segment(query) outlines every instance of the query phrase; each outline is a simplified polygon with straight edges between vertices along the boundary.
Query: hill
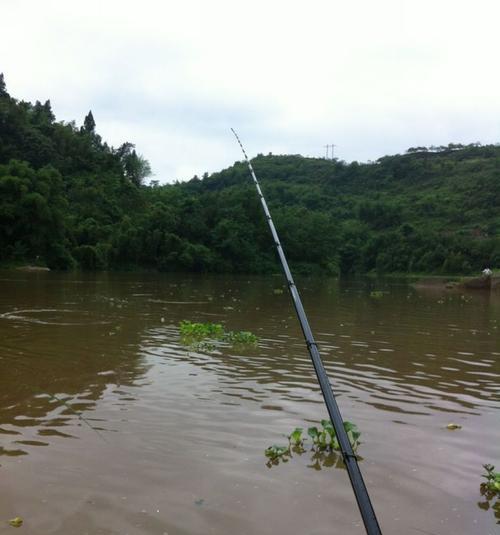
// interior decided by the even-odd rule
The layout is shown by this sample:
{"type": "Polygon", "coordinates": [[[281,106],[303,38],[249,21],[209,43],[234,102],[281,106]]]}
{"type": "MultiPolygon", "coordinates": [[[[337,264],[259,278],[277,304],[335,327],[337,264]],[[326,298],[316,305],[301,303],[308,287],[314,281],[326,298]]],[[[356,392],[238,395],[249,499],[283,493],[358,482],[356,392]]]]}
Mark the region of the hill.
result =
{"type": "MultiPolygon", "coordinates": [[[[255,191],[245,164],[240,161],[223,171],[174,185],[143,184],[150,172],[149,163],[127,142],[114,149],[100,139],[91,111],[85,118],[82,126],[56,121],[49,102],[32,104],[11,98],[0,75],[0,262],[6,265],[14,263],[42,263],[52,268],[115,269],[147,268],[165,270],[266,273],[278,270],[275,254],[255,191]]],[[[500,266],[500,146],[450,145],[443,147],[414,147],[402,155],[387,156],[366,164],[297,156],[258,155],[253,162],[288,257],[295,271],[328,273],[405,272],[468,274],[489,266],[500,266]]]]}

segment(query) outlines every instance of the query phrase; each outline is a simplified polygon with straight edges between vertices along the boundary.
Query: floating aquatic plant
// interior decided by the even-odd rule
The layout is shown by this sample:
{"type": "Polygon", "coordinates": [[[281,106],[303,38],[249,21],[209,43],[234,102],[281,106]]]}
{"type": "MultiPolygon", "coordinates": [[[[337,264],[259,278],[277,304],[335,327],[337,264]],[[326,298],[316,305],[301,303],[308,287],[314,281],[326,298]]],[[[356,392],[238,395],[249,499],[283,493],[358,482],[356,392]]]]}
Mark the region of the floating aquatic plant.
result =
{"type": "Polygon", "coordinates": [[[486,472],[483,476],[487,481],[482,485],[486,486],[487,490],[491,491],[495,493],[500,496],[500,472],[495,472],[495,466],[488,464],[483,465],[486,472]]]}
{"type": "Polygon", "coordinates": [[[359,438],[361,434],[361,433],[355,424],[351,422],[345,420],[344,424],[344,428],[349,438],[351,445],[352,446],[355,451],[359,445],[359,438]]]}
{"type": "Polygon", "coordinates": [[[221,339],[225,332],[223,327],[219,324],[207,322],[208,323],[198,323],[187,320],[182,320],[179,325],[181,336],[198,340],[202,340],[208,338],[221,339]]]}
{"type": "Polygon", "coordinates": [[[285,457],[290,455],[290,451],[289,447],[283,446],[274,445],[269,447],[265,450],[265,454],[274,465],[278,463],[275,461],[283,460],[285,463],[288,459],[285,457]]]}
{"type": "Polygon", "coordinates": [[[302,446],[304,441],[302,437],[303,428],[298,428],[298,427],[294,429],[294,430],[288,437],[290,443],[294,446],[302,446]]]}
{"type": "Polygon", "coordinates": [[[234,345],[256,345],[258,341],[258,337],[252,333],[248,331],[229,331],[224,334],[223,340],[230,342],[234,345]]]}
{"type": "MultiPolygon", "coordinates": [[[[311,460],[313,463],[312,467],[318,468],[319,457],[323,458],[326,455],[322,466],[336,466],[335,456],[340,450],[340,445],[333,426],[329,420],[321,420],[321,427],[315,426],[307,428],[307,435],[311,439],[312,443],[311,451],[313,451],[313,456],[311,460]]],[[[285,460],[284,456],[291,457],[291,451],[300,454],[305,453],[304,444],[308,437],[303,437],[303,428],[296,427],[288,436],[289,447],[272,446],[265,450],[266,457],[270,458],[271,463],[267,465],[278,464],[280,460],[285,460]]],[[[344,421],[344,428],[354,451],[359,445],[360,432],[355,424],[348,421],[344,421]]]]}
{"type": "MultiPolygon", "coordinates": [[[[308,428],[308,435],[312,438],[313,446],[322,451],[327,449],[340,451],[340,446],[332,423],[328,420],[322,420],[321,423],[322,429],[318,429],[316,426],[308,428]]],[[[352,447],[354,449],[358,448],[359,442],[360,432],[355,424],[346,420],[344,423],[344,428],[347,434],[352,447]]]]}
{"type": "Polygon", "coordinates": [[[256,345],[259,338],[249,331],[225,331],[224,327],[220,324],[208,322],[202,323],[192,322],[188,320],[182,320],[179,325],[182,340],[189,345],[195,345],[206,340],[215,340],[227,342],[236,345],[256,345]]]}
{"type": "Polygon", "coordinates": [[[478,502],[478,506],[482,509],[487,510],[492,510],[497,521],[497,524],[500,524],[500,472],[495,472],[495,466],[488,464],[482,465],[487,472],[481,476],[487,480],[480,485],[480,493],[484,498],[484,502],[478,502]]]}

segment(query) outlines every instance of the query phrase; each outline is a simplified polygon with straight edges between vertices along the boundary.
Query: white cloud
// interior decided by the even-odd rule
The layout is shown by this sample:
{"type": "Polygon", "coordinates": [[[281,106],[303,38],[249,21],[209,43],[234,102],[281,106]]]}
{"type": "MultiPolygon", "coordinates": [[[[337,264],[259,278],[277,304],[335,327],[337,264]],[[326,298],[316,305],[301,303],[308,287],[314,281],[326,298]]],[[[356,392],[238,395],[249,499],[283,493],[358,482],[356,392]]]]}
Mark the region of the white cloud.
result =
{"type": "Polygon", "coordinates": [[[241,157],[229,131],[230,125],[238,129],[251,154],[273,151],[322,155],[325,143],[337,143],[337,154],[344,159],[368,160],[415,145],[473,141],[494,142],[500,140],[500,102],[497,95],[500,79],[496,66],[500,47],[496,29],[500,6],[495,0],[414,2],[389,0],[347,2],[318,0],[309,2],[273,1],[150,1],[21,1],[3,0],[0,70],[4,71],[10,92],[18,98],[30,100],[50,98],[58,119],[81,121],[89,109],[93,109],[100,134],[115,146],[126,140],[136,143],[139,151],[149,159],[159,180],[185,179],[229,165],[241,157]]]}

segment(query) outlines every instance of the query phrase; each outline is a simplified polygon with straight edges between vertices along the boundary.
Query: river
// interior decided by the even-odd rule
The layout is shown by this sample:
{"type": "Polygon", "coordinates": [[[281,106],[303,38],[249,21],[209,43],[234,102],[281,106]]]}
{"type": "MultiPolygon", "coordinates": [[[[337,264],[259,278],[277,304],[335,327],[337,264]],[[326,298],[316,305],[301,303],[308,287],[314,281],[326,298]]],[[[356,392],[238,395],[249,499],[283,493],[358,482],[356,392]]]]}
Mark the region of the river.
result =
{"type": "MultiPolygon", "coordinates": [[[[266,535],[271,534],[348,535],[365,533],[345,469],[335,455],[315,455],[306,442],[306,452],[269,467],[263,450],[273,444],[287,445],[286,436],[296,427],[314,426],[327,415],[295,315],[281,277],[132,274],[68,274],[1,271],[0,282],[0,533],[13,532],[8,519],[22,517],[24,534],[266,535]],[[250,330],[260,338],[256,347],[239,347],[226,344],[194,348],[181,343],[178,325],[181,320],[222,323],[229,330],[250,330]]],[[[492,502],[479,493],[484,462],[500,465],[500,292],[416,289],[404,282],[364,280],[341,281],[302,279],[297,283],[344,418],[356,423],[361,431],[360,466],[384,534],[483,535],[499,533],[492,502]],[[450,422],[462,428],[449,430],[450,422]]]]}

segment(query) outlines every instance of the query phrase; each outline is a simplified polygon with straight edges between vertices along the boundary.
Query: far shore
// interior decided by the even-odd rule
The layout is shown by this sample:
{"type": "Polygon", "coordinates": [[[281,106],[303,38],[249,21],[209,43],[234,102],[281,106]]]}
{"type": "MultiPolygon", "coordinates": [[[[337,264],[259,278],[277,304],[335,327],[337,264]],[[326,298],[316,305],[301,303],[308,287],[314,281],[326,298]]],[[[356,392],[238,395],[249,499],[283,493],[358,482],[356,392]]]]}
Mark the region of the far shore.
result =
{"type": "Polygon", "coordinates": [[[47,272],[45,271],[50,271],[50,268],[42,266],[24,265],[22,266],[16,267],[17,270],[22,271],[35,272],[40,271],[47,272]]]}
{"type": "MultiPolygon", "coordinates": [[[[359,276],[366,277],[370,279],[406,279],[407,282],[416,288],[421,288],[451,290],[455,289],[464,290],[475,289],[468,286],[468,283],[481,280],[481,276],[468,276],[457,274],[452,274],[444,275],[440,274],[412,273],[377,273],[372,271],[364,274],[359,274],[359,276]]],[[[13,270],[25,272],[48,272],[52,271],[49,267],[45,266],[26,264],[22,265],[0,264],[0,269],[7,270],[13,270]]],[[[491,278],[491,290],[496,290],[500,289],[500,271],[495,269],[491,278]]],[[[94,272],[141,272],[145,270],[135,268],[122,270],[98,270],[94,272]]],[[[276,275],[276,273],[269,273],[269,275],[276,275]]],[[[146,270],[155,272],[157,270],[146,270]]]]}
{"type": "Polygon", "coordinates": [[[460,277],[457,281],[457,277],[424,277],[412,283],[413,286],[417,288],[424,288],[441,289],[452,290],[456,289],[463,290],[493,290],[500,289],[500,274],[494,274],[491,278],[491,286],[487,288],[480,288],[482,287],[475,288],[466,284],[481,280],[477,277],[460,277]]]}

